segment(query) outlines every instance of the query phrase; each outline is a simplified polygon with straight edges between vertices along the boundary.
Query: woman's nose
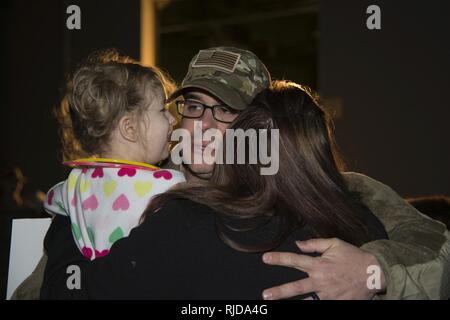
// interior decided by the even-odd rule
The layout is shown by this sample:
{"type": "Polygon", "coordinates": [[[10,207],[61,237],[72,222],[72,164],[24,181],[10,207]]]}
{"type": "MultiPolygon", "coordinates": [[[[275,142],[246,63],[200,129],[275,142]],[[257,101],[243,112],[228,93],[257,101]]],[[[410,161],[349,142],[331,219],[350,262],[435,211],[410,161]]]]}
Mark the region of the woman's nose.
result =
{"type": "Polygon", "coordinates": [[[200,119],[202,122],[202,129],[205,130],[213,127],[214,125],[215,120],[213,116],[212,111],[211,109],[206,109],[201,119],[200,119]]]}

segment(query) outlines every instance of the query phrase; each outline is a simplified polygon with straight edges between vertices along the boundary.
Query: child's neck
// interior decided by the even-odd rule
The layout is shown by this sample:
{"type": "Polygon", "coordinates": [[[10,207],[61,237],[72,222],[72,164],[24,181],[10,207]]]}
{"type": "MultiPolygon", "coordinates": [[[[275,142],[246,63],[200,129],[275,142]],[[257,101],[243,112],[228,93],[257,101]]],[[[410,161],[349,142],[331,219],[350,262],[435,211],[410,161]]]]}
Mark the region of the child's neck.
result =
{"type": "Polygon", "coordinates": [[[142,159],[137,159],[134,157],[130,156],[130,154],[125,152],[104,152],[99,155],[100,158],[114,159],[117,160],[125,160],[139,162],[143,162],[142,159]]]}

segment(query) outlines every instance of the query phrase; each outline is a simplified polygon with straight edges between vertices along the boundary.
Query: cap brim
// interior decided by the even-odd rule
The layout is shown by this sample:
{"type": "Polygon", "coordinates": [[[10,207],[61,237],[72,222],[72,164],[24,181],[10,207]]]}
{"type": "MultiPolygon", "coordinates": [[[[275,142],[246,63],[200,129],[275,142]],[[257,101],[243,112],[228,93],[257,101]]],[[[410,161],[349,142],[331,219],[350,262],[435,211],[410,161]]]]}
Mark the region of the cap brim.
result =
{"type": "Polygon", "coordinates": [[[248,105],[240,95],[225,84],[223,83],[217,83],[216,81],[209,79],[205,79],[203,80],[199,80],[191,81],[175,91],[167,100],[168,103],[172,102],[173,100],[189,91],[197,89],[203,90],[211,94],[220,100],[224,103],[231,108],[238,110],[242,110],[247,109],[248,105]]]}

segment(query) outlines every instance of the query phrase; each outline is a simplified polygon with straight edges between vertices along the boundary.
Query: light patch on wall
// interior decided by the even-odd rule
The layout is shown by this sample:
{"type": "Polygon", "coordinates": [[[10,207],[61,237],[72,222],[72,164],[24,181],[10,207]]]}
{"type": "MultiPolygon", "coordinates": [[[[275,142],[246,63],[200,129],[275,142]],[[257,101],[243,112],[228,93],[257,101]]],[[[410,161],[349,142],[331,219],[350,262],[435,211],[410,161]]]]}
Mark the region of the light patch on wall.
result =
{"type": "Polygon", "coordinates": [[[140,60],[143,65],[148,66],[154,66],[156,63],[156,17],[155,0],[141,0],[140,5],[140,60]]]}

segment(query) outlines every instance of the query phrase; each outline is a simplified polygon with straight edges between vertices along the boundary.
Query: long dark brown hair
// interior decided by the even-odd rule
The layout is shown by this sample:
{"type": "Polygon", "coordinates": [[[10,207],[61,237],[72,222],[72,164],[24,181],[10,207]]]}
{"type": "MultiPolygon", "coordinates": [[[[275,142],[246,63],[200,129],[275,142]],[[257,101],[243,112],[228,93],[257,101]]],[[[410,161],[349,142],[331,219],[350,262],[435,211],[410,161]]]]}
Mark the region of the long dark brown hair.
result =
{"type": "Polygon", "coordinates": [[[159,209],[170,199],[187,199],[207,206],[215,211],[219,235],[225,243],[240,251],[257,252],[272,249],[277,246],[295,229],[301,227],[308,227],[315,237],[337,237],[352,244],[359,245],[370,240],[369,233],[363,221],[363,211],[367,210],[354,195],[350,194],[341,175],[334,149],[334,142],[329,119],[314,96],[307,88],[288,81],[274,81],[271,88],[258,95],[251,106],[241,113],[230,127],[232,129],[279,129],[279,171],[274,175],[260,175],[261,164],[216,164],[211,179],[203,184],[197,185],[188,184],[155,197],[144,214],[143,219],[146,215],[159,209]],[[248,232],[259,228],[275,220],[279,230],[266,242],[253,245],[246,245],[230,237],[228,231],[239,232],[248,232]],[[245,222],[236,227],[231,221],[245,222]]]}

